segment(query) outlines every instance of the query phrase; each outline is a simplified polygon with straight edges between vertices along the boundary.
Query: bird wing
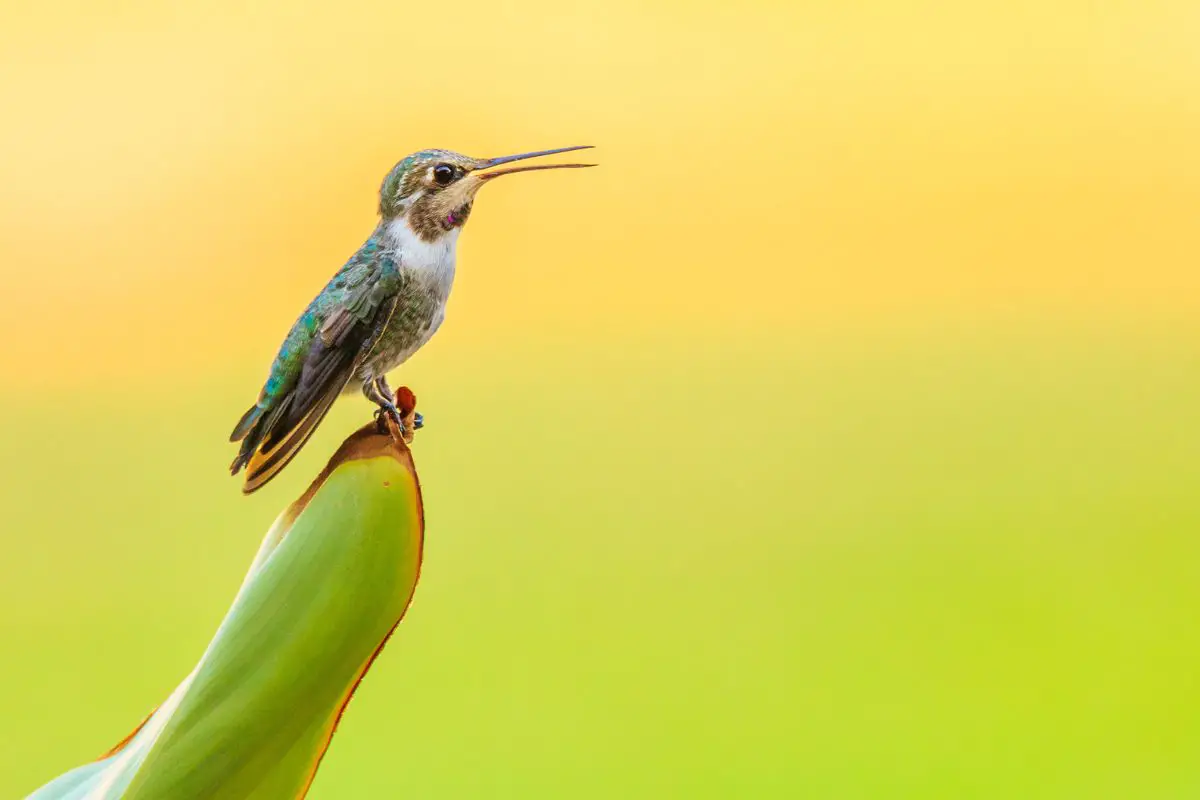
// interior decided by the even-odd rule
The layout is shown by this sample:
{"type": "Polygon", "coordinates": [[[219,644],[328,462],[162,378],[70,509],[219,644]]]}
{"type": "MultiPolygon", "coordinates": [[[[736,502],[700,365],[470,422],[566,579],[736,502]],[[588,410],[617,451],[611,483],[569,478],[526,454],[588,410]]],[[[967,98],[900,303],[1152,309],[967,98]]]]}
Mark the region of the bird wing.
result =
{"type": "Polygon", "coordinates": [[[387,326],[399,298],[395,285],[396,264],[389,258],[359,262],[356,269],[343,269],[330,283],[320,300],[324,313],[305,312],[316,316],[308,323],[303,315],[276,359],[276,365],[258,403],[243,418],[233,433],[243,435],[242,448],[230,468],[233,474],[246,467],[245,494],[257,490],[282,470],[306,443],[387,326]],[[302,358],[288,357],[297,345],[305,345],[302,358]]]}

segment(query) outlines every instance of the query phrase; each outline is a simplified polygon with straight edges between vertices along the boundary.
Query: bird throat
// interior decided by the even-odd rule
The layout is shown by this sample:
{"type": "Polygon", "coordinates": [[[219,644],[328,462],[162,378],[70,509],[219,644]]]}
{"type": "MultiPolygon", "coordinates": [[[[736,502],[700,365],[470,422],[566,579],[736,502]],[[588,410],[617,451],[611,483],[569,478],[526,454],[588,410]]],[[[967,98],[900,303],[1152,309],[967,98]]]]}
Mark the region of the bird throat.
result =
{"type": "Polygon", "coordinates": [[[450,232],[456,230],[466,223],[471,211],[472,202],[468,201],[455,207],[448,207],[437,195],[426,195],[416,200],[406,214],[408,225],[415,234],[427,242],[433,242],[450,232]]]}

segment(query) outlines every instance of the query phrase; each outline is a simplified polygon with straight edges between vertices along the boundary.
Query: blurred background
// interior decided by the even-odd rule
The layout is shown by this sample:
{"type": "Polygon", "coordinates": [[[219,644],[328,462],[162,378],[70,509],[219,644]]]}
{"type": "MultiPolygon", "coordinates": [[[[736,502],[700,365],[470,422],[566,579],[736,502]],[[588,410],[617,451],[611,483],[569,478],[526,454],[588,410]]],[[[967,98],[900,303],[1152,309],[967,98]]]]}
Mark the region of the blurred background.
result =
{"type": "Polygon", "coordinates": [[[1200,788],[1200,464],[1200,270],[1200,5],[1184,0],[749,2],[299,3],[9,2],[0,29],[0,258],[5,300],[0,322],[0,529],[0,796],[15,797],[116,744],[199,659],[269,524],[371,409],[346,399],[280,479],[248,499],[226,473],[229,429],[254,398],[278,343],[301,308],[372,230],[379,180],[405,153],[436,145],[483,156],[590,142],[600,169],[514,177],[485,190],[459,248],[459,274],[445,327],[392,381],[414,387],[428,422],[415,445],[428,518],[425,568],[412,610],[353,700],[311,797],[1185,798],[1200,788]]]}

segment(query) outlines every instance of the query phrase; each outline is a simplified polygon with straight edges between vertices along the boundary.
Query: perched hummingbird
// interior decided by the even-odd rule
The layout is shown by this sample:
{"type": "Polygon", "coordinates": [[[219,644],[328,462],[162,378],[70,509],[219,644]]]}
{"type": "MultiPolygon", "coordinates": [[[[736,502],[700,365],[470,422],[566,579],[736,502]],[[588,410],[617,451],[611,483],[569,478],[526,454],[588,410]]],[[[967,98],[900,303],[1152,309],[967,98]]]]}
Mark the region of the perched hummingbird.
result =
{"type": "Polygon", "coordinates": [[[506,163],[591,147],[582,145],[479,160],[447,150],[424,150],[404,158],[387,174],[380,189],[379,222],[372,234],[305,309],[284,339],[256,403],[240,418],[229,439],[243,442],[231,466],[231,475],[247,468],[244,493],[254,492],[274,477],[301,449],[339,395],[359,389],[379,407],[377,415],[389,415],[403,431],[403,424],[385,375],[408,359],[432,337],[442,322],[455,273],[456,243],[480,187],[497,176],[535,170],[586,167],[592,164],[548,164],[484,171],[506,163]]]}

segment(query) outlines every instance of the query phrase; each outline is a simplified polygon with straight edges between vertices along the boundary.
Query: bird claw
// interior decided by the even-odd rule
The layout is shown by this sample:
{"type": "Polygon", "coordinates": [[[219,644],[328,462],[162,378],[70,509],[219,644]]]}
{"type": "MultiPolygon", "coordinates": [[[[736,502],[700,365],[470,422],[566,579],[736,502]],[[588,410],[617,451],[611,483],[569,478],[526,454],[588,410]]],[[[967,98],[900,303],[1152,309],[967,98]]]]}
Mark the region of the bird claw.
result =
{"type": "Polygon", "coordinates": [[[395,404],[390,403],[386,406],[382,405],[375,412],[376,421],[380,434],[391,433],[394,438],[405,439],[406,428],[401,411],[395,404]]]}

